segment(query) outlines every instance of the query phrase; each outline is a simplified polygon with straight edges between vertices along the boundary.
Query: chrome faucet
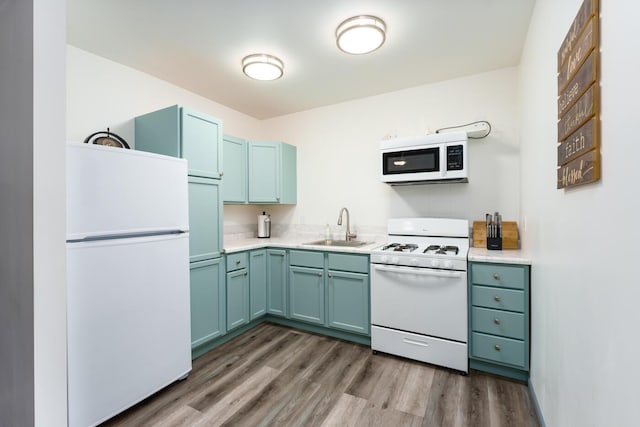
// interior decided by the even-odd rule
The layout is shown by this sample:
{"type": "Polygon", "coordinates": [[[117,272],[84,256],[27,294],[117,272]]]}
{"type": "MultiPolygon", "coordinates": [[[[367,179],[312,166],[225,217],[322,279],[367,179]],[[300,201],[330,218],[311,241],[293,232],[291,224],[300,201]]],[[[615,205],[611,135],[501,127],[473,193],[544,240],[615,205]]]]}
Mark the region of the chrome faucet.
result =
{"type": "Polygon", "coordinates": [[[346,228],[345,239],[346,241],[350,241],[356,238],[357,237],[356,233],[351,233],[350,228],[350,220],[348,208],[344,207],[340,210],[340,212],[338,220],[337,225],[342,225],[342,218],[343,212],[346,212],[346,228]]]}

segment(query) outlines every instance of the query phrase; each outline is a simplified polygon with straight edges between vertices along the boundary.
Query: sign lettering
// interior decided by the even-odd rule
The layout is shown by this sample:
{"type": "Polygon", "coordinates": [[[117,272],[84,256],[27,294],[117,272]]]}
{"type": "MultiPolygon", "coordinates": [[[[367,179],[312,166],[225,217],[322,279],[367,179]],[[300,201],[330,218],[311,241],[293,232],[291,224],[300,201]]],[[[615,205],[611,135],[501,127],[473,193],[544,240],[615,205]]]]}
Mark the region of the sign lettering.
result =
{"type": "Polygon", "coordinates": [[[558,161],[558,166],[563,165],[573,160],[584,153],[598,146],[599,139],[599,135],[597,131],[597,125],[598,121],[593,117],[576,131],[568,137],[565,141],[558,145],[557,153],[558,161]]]}
{"type": "Polygon", "coordinates": [[[558,86],[559,90],[563,90],[570,78],[571,79],[587,57],[595,47],[596,36],[595,23],[595,18],[590,20],[582,35],[575,45],[575,49],[570,54],[566,62],[559,71],[558,78],[558,86]]]}
{"type": "Polygon", "coordinates": [[[599,77],[600,73],[599,54],[599,0],[584,0],[568,31],[557,54],[558,113],[557,178],[557,189],[564,189],[600,180],[600,92],[599,77]]]}
{"type": "Polygon", "coordinates": [[[598,8],[598,0],[585,0],[573,21],[569,30],[558,52],[558,71],[562,65],[563,65],[569,54],[573,49],[575,41],[580,35],[589,18],[594,15],[598,8]]]}
{"type": "Polygon", "coordinates": [[[586,90],[596,79],[596,56],[597,52],[593,51],[592,52],[568,85],[565,90],[561,92],[558,98],[558,115],[560,119],[563,115],[586,90]]]}
{"type": "Polygon", "coordinates": [[[563,141],[573,132],[594,114],[596,110],[597,96],[597,89],[596,85],[591,85],[587,91],[578,100],[574,105],[562,118],[558,123],[558,141],[563,141]]]}
{"type": "Polygon", "coordinates": [[[595,181],[600,178],[599,161],[599,154],[598,150],[591,150],[576,159],[561,167],[557,171],[557,187],[558,189],[571,187],[595,181]]]}

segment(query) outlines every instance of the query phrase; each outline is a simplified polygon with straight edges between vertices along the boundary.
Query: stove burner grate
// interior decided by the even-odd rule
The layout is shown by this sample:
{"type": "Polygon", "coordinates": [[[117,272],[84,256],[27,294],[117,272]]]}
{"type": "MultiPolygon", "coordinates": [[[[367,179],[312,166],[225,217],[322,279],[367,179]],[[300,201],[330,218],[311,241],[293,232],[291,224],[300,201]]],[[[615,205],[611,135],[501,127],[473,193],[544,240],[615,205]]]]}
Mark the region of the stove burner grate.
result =
{"type": "Polygon", "coordinates": [[[418,245],[414,244],[408,244],[392,243],[383,247],[382,250],[385,251],[389,250],[397,252],[411,252],[415,251],[418,247],[418,245]]]}
{"type": "Polygon", "coordinates": [[[448,246],[434,245],[430,245],[422,252],[424,253],[443,254],[447,254],[452,251],[454,255],[458,255],[459,250],[457,246],[448,246]]]}

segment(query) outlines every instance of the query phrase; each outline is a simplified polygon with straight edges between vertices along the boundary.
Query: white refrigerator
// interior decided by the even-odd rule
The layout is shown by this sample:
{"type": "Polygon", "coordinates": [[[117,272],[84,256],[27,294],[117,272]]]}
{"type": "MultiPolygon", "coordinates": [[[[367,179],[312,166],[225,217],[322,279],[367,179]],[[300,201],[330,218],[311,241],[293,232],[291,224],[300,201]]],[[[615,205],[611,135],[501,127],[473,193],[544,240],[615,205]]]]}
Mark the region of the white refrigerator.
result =
{"type": "Polygon", "coordinates": [[[189,273],[189,250],[187,165],[185,160],[133,150],[68,142],[66,155],[67,239],[67,306],[68,402],[69,426],[94,426],[108,419],[175,381],[186,376],[191,369],[189,273]]]}

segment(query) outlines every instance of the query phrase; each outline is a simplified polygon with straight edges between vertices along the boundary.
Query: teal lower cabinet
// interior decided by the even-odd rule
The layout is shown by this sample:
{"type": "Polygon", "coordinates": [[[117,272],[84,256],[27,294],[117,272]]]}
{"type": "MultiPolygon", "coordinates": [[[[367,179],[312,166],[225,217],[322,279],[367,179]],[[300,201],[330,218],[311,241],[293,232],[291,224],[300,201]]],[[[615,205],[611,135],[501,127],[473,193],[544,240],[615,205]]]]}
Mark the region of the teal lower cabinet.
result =
{"type": "Polygon", "coordinates": [[[290,318],[323,326],[332,329],[369,336],[370,332],[369,259],[366,255],[312,251],[291,250],[289,254],[289,290],[290,318]]]}
{"type": "Polygon", "coordinates": [[[226,305],[224,271],[224,257],[191,263],[190,270],[191,329],[192,350],[226,334],[225,322],[226,318],[225,309],[226,305]]]}
{"type": "Polygon", "coordinates": [[[267,313],[274,316],[288,317],[287,291],[288,285],[288,276],[287,272],[288,268],[287,255],[287,251],[278,249],[266,249],[267,281],[267,313]]]}
{"type": "Polygon", "coordinates": [[[293,319],[317,324],[324,325],[325,321],[325,300],[324,269],[292,266],[290,266],[289,286],[290,319],[293,319]]]}
{"type": "Polygon", "coordinates": [[[368,274],[329,270],[328,275],[328,289],[327,293],[328,299],[328,326],[334,328],[367,335],[370,333],[369,305],[369,278],[368,274]]]}
{"type": "Polygon", "coordinates": [[[191,263],[192,357],[197,357],[266,321],[368,345],[370,341],[370,310],[369,255],[304,250],[294,250],[270,248],[228,253],[223,257],[191,263]]]}
{"type": "Polygon", "coordinates": [[[227,331],[230,331],[249,322],[250,315],[249,308],[249,288],[248,265],[248,254],[245,252],[241,252],[227,255],[226,292],[227,331]]]}
{"type": "Polygon", "coordinates": [[[469,355],[471,368],[526,381],[529,375],[530,297],[530,267],[525,265],[469,262],[469,293],[470,297],[469,318],[469,355]]]}
{"type": "Polygon", "coordinates": [[[250,321],[265,315],[267,310],[267,251],[264,249],[251,251],[249,255],[249,291],[250,321]]]}

